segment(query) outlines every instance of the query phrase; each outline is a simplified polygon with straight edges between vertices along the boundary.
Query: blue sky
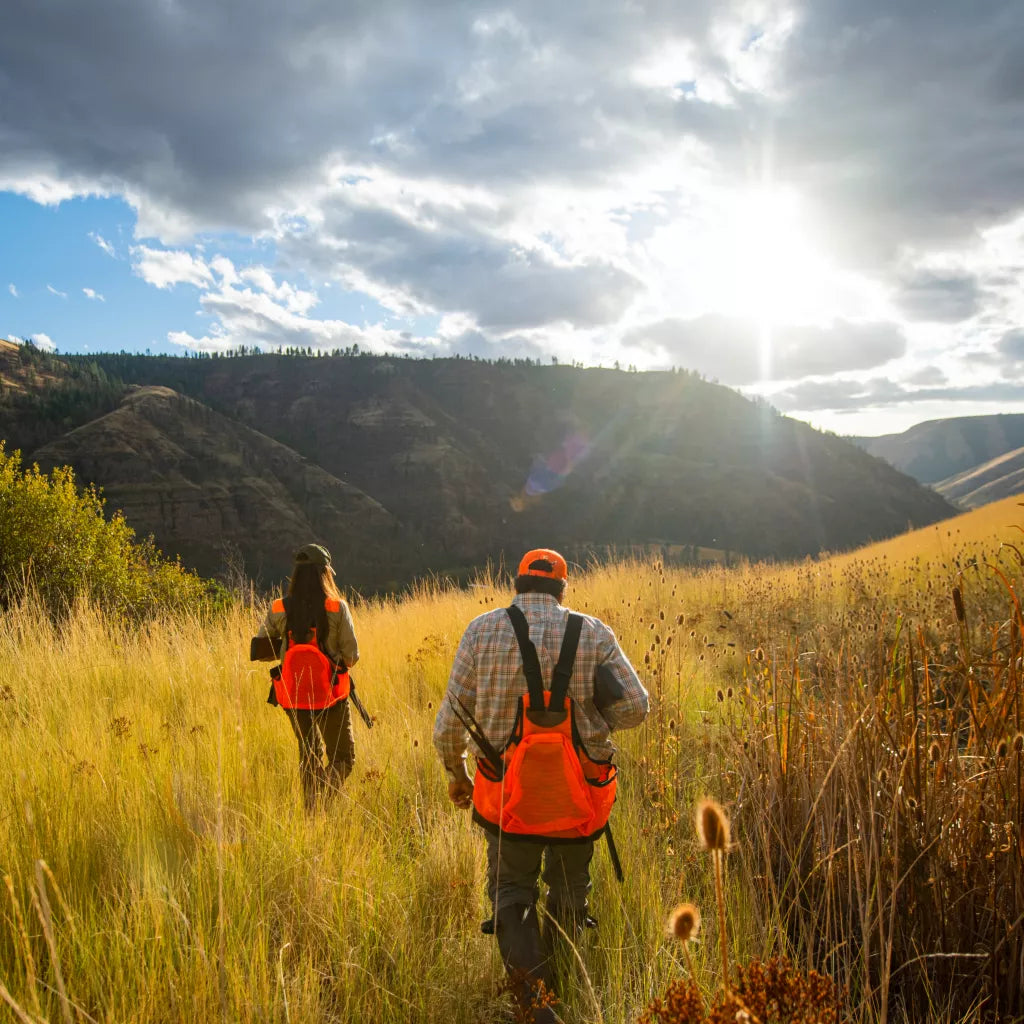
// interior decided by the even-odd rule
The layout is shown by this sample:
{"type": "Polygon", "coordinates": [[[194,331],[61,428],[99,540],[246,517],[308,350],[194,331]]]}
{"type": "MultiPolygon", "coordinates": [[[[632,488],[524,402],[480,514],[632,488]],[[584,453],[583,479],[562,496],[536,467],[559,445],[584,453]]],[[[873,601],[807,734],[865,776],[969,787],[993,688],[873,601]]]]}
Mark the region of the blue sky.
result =
{"type": "Polygon", "coordinates": [[[134,242],[135,213],[122,199],[86,198],[68,200],[58,206],[41,205],[9,191],[0,194],[0,220],[6,241],[0,250],[0,333],[24,337],[45,333],[59,350],[68,353],[129,350],[178,351],[167,342],[168,324],[189,323],[196,319],[195,296],[182,289],[158,290],[132,273],[128,253],[134,242]],[[110,246],[109,252],[101,248],[100,240],[110,246]]]}
{"type": "Polygon", "coordinates": [[[0,41],[0,320],[0,331],[73,352],[119,349],[178,352],[295,345],[429,355],[522,356],[655,368],[682,366],[768,400],[784,411],[841,433],[882,433],[935,417],[1024,409],[1024,53],[1024,8],[1007,0],[969,7],[951,0],[894,8],[883,0],[629,2],[610,0],[570,7],[515,0],[501,7],[388,0],[366,7],[277,0],[139,0],[135,3],[10,0],[0,41]]]}

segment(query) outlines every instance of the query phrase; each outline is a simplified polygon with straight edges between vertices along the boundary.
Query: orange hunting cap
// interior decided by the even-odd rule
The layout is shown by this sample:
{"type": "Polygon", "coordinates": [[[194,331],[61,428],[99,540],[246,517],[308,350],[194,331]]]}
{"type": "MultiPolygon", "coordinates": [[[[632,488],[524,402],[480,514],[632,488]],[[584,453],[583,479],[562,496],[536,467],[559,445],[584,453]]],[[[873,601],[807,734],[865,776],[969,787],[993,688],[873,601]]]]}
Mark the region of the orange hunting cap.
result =
{"type": "Polygon", "coordinates": [[[524,555],[518,567],[518,576],[535,576],[561,580],[567,579],[567,565],[565,559],[556,551],[549,549],[533,549],[524,555]]]}

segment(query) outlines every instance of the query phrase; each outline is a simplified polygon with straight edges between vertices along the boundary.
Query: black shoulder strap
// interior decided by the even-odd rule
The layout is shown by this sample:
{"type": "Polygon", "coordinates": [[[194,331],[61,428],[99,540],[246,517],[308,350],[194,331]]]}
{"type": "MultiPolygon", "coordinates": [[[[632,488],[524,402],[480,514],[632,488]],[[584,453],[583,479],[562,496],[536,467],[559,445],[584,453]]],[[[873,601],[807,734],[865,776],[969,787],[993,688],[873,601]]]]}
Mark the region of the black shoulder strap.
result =
{"type": "MultiPolygon", "coordinates": [[[[545,708],[543,694],[544,687],[539,660],[535,646],[529,637],[528,623],[519,606],[511,605],[506,610],[513,626],[520,649],[529,693],[529,710],[542,712],[545,708]]],[[[554,673],[548,711],[563,711],[570,683],[582,626],[582,616],[575,613],[570,613],[554,673]]]]}
{"type": "Polygon", "coordinates": [[[561,647],[558,661],[555,667],[548,710],[555,711],[563,710],[571,679],[583,622],[582,616],[571,612],[568,617],[566,628],[561,647]]]}
{"type": "Polygon", "coordinates": [[[291,636],[289,622],[289,612],[291,601],[290,596],[283,596],[282,601],[284,609],[285,618],[283,634],[283,640],[281,650],[281,655],[282,659],[287,650],[290,645],[291,636]]]}
{"type": "Polygon", "coordinates": [[[529,636],[528,621],[518,605],[510,605],[506,610],[516,635],[521,654],[529,695],[529,709],[535,711],[543,711],[545,707],[543,694],[544,688],[537,651],[529,636]]]}

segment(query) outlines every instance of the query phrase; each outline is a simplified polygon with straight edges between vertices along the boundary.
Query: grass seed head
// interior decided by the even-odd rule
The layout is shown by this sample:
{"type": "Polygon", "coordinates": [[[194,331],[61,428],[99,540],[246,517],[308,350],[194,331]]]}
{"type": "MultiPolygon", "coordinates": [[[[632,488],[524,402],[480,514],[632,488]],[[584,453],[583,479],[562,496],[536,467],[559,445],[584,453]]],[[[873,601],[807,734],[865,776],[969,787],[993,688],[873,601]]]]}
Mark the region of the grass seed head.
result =
{"type": "Polygon", "coordinates": [[[682,943],[686,943],[696,938],[701,922],[700,910],[692,903],[683,903],[675,908],[669,916],[668,926],[669,934],[682,943]]]}
{"type": "Polygon", "coordinates": [[[959,623],[964,623],[966,618],[962,595],[962,593],[959,587],[952,588],[952,596],[956,617],[959,623]]]}
{"type": "Polygon", "coordinates": [[[730,827],[728,818],[724,810],[716,801],[706,798],[697,803],[696,824],[698,836],[706,850],[713,851],[727,851],[730,841],[730,827]]]}

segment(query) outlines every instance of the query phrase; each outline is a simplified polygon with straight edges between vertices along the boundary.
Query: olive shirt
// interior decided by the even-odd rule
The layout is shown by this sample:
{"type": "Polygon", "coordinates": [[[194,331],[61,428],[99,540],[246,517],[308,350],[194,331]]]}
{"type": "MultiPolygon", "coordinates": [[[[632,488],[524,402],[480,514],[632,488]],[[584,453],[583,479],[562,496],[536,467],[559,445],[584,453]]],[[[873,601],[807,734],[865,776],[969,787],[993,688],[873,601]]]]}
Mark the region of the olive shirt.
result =
{"type": "MultiPolygon", "coordinates": [[[[341,599],[339,612],[326,611],[328,627],[327,638],[320,638],[322,647],[328,655],[337,660],[341,660],[350,668],[356,664],[359,658],[358,644],[350,611],[346,602],[341,599]]],[[[285,639],[286,627],[286,616],[284,611],[275,611],[272,606],[258,632],[257,637],[268,637],[272,639],[285,639]]],[[[277,660],[271,657],[261,660],[277,660]]]]}

